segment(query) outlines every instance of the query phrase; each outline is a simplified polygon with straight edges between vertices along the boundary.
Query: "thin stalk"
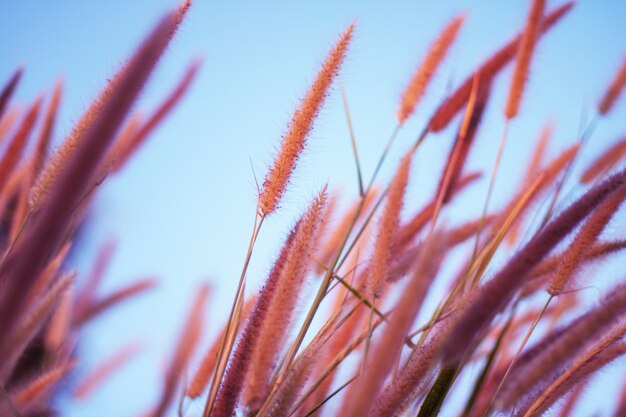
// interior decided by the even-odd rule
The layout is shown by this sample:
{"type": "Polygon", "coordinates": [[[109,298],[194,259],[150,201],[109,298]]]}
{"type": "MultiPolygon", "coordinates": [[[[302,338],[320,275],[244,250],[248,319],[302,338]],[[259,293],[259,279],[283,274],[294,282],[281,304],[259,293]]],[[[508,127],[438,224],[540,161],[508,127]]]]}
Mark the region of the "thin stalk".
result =
{"type": "Polygon", "coordinates": [[[580,142],[581,144],[578,150],[567,166],[561,179],[558,184],[545,216],[540,226],[540,230],[548,223],[553,213],[561,193],[562,189],[572,170],[574,164],[583,147],[592,135],[601,120],[598,115],[594,115],[582,133],[580,142]]]}
{"type": "Polygon", "coordinates": [[[394,128],[380,157],[367,187],[367,190],[370,190],[387,156],[388,152],[389,152],[402,125],[397,123],[394,128]]]}
{"type": "Polygon", "coordinates": [[[473,260],[477,254],[480,239],[484,225],[484,221],[488,210],[500,164],[508,134],[509,120],[507,120],[504,127],[492,173],[486,198],[483,207],[480,223],[476,236],[472,258],[473,260]]]}
{"type": "Polygon", "coordinates": [[[304,416],[308,417],[312,415],[327,402],[344,389],[351,383],[358,378],[359,374],[356,374],[345,383],[343,384],[334,391],[304,416]]]}
{"type": "MultiPolygon", "coordinates": [[[[292,408],[291,413],[292,415],[321,384],[349,355],[352,352],[361,344],[367,335],[367,333],[363,333],[342,350],[322,372],[317,379],[307,390],[292,408]]],[[[382,322],[381,320],[378,320],[374,323],[372,331],[375,331],[382,322]]]]}
{"type": "Polygon", "coordinates": [[[451,314],[454,312],[452,311],[440,316],[437,321],[433,323],[429,322],[423,325],[408,335],[411,339],[424,331],[429,329],[439,322],[447,318],[451,314]]]}
{"type": "Polygon", "coordinates": [[[518,302],[515,302],[512,307],[511,312],[505,324],[502,328],[494,345],[490,352],[486,362],[480,374],[475,383],[471,394],[467,402],[462,415],[463,417],[468,416],[472,409],[489,372],[494,363],[495,358],[505,336],[509,330],[513,320],[518,302]]]}
{"type": "Polygon", "coordinates": [[[496,398],[503,386],[514,365],[515,365],[521,353],[533,332],[541,319],[544,315],[550,303],[555,295],[551,294],[537,317],[529,329],[517,350],[513,358],[509,364],[506,371],[499,384],[497,388],[493,394],[484,412],[483,417],[487,416],[496,398]]]}
{"type": "Polygon", "coordinates": [[[255,215],[253,230],[239,280],[234,299],[226,326],[224,334],[222,338],[214,372],[213,379],[207,400],[206,406],[204,410],[203,417],[208,417],[212,412],[215,402],[219,386],[221,382],[226,369],[226,366],[232,350],[234,340],[236,335],[236,329],[232,326],[235,313],[243,298],[243,290],[245,283],[245,278],[255,244],[265,218],[265,216],[261,216],[255,215]]]}
{"type": "Polygon", "coordinates": [[[376,298],[377,297],[373,296],[372,301],[372,307],[370,310],[367,329],[367,335],[365,343],[365,347],[363,357],[361,363],[361,367],[360,372],[363,372],[364,368],[365,368],[369,351],[372,333],[373,316],[374,316],[373,310],[374,310],[376,302],[376,298]]]}
{"type": "Polygon", "coordinates": [[[357,177],[359,189],[359,194],[362,198],[364,195],[364,190],[362,177],[362,173],[359,160],[357,148],[356,139],[354,132],[348,104],[347,97],[343,85],[340,84],[340,88],[344,110],[349,131],[350,138],[357,172],[357,177]]]}

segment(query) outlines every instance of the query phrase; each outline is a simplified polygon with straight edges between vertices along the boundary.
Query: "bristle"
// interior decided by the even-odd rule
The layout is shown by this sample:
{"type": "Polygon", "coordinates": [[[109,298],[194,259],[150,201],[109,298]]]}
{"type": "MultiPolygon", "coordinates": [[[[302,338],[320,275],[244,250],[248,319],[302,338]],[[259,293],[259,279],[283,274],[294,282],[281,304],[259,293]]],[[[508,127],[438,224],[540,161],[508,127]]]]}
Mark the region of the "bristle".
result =
{"type": "Polygon", "coordinates": [[[70,363],[63,363],[58,365],[57,365],[48,370],[43,372],[16,392],[12,394],[12,403],[19,409],[25,411],[29,405],[34,404],[40,398],[45,395],[48,391],[52,390],[54,385],[72,369],[73,365],[70,363]]]}
{"type": "Polygon", "coordinates": [[[170,39],[169,32],[176,23],[175,14],[171,12],[161,21],[147,38],[121,74],[114,90],[104,101],[100,110],[82,136],[79,144],[68,160],[51,187],[49,197],[40,202],[44,207],[36,220],[28,223],[23,235],[0,268],[0,274],[7,283],[0,298],[0,316],[4,317],[0,325],[0,334],[4,334],[15,324],[16,318],[23,309],[23,301],[27,291],[60,244],[66,229],[70,226],[74,211],[84,197],[107,149],[153,69],[168,44],[170,39]]]}
{"type": "MultiPolygon", "coordinates": [[[[37,209],[48,194],[60,175],[74,156],[81,142],[86,142],[87,132],[102,118],[106,104],[110,102],[117,93],[118,98],[124,91],[123,82],[133,76],[139,75],[139,71],[133,68],[137,74],[130,74],[133,60],[122,66],[110,79],[105,87],[86,110],[63,143],[47,162],[41,171],[31,191],[29,202],[31,209],[37,209]]],[[[143,69],[145,79],[135,87],[142,88],[145,80],[156,65],[167,46],[172,39],[181,23],[190,5],[190,1],[185,1],[181,6],[168,15],[167,22],[163,21],[158,34],[155,33],[152,39],[146,39],[140,47],[146,51],[155,46],[151,46],[150,42],[160,41],[159,50],[149,51],[153,56],[146,56],[143,69]]],[[[133,94],[128,94],[133,90],[129,90],[124,98],[134,100],[133,94]]],[[[120,115],[126,117],[127,111],[120,115]]],[[[112,131],[118,130],[116,125],[115,127],[112,131]]],[[[135,58],[139,57],[138,53],[135,58]]]]}
{"type": "Polygon", "coordinates": [[[394,363],[399,359],[404,341],[426,295],[427,290],[438,270],[442,255],[440,246],[441,242],[435,236],[426,243],[415,266],[415,271],[403,293],[380,339],[369,356],[361,374],[349,391],[339,415],[348,416],[359,416],[366,415],[383,384],[394,363]]]}
{"type": "Polygon", "coordinates": [[[18,84],[23,72],[23,67],[18,67],[14,72],[8,81],[3,88],[0,94],[0,118],[1,120],[9,102],[18,84]]]}
{"type": "Polygon", "coordinates": [[[198,293],[192,306],[175,350],[172,355],[170,362],[166,371],[163,387],[159,400],[155,409],[152,413],[152,417],[160,417],[164,415],[175,396],[181,378],[186,369],[188,363],[191,359],[201,335],[203,329],[204,315],[204,308],[210,293],[210,288],[206,285],[202,285],[198,291],[198,293]]]}
{"type": "MultiPolygon", "coordinates": [[[[245,323],[236,346],[231,357],[212,410],[211,416],[231,416],[235,412],[250,366],[252,354],[260,340],[259,339],[260,329],[265,321],[269,312],[270,306],[276,295],[279,281],[292,248],[300,226],[300,220],[294,227],[287,238],[273,267],[253,306],[248,319],[245,323]]],[[[210,403],[206,402],[204,415],[209,415],[210,403]]]]}
{"type": "Polygon", "coordinates": [[[499,218],[494,221],[494,233],[503,225],[512,209],[516,206],[532,182],[536,181],[540,181],[533,193],[531,197],[519,213],[517,221],[521,221],[522,217],[531,205],[536,200],[547,191],[576,155],[580,148],[580,142],[567,148],[556,157],[537,175],[533,178],[528,187],[522,187],[519,192],[512,197],[509,203],[500,213],[499,218]]]}
{"type": "Polygon", "coordinates": [[[553,295],[557,295],[565,289],[575,270],[586,256],[587,251],[593,246],[600,235],[626,198],[626,186],[622,186],[603,202],[589,217],[566,250],[562,254],[557,268],[548,286],[548,292],[553,295]]]}
{"type": "MultiPolygon", "coordinates": [[[[442,253],[446,253],[457,245],[461,244],[473,236],[484,227],[489,226],[496,216],[487,216],[483,219],[480,219],[468,222],[448,231],[443,232],[439,231],[435,233],[441,235],[442,243],[441,249],[442,253]]],[[[400,251],[394,256],[393,265],[388,275],[387,282],[394,282],[404,277],[414,267],[415,262],[423,248],[423,243],[420,242],[415,245],[407,249],[400,251]]]]}
{"type": "Polygon", "coordinates": [[[101,283],[110,264],[116,248],[116,240],[110,239],[105,242],[100,248],[84,283],[77,295],[75,310],[76,316],[82,316],[85,309],[90,306],[95,298],[97,290],[101,283]]]}
{"type": "Polygon", "coordinates": [[[72,315],[73,293],[71,286],[62,296],[50,320],[45,336],[44,342],[47,349],[53,352],[57,351],[64,342],[69,339],[70,333],[72,315]]]}
{"type": "MultiPolygon", "coordinates": [[[[548,122],[541,131],[536,144],[522,183],[522,188],[526,188],[530,186],[535,178],[540,174],[540,171],[544,161],[547,147],[553,132],[554,126],[552,122],[548,122]]],[[[512,226],[506,238],[507,245],[512,246],[517,241],[524,218],[523,213],[522,213],[512,226]]]]}
{"type": "Polygon", "coordinates": [[[613,325],[616,321],[626,310],[626,285],[622,284],[616,287],[606,296],[601,304],[572,322],[548,344],[528,361],[520,362],[515,372],[509,380],[508,389],[503,390],[500,402],[502,407],[507,408],[511,406],[541,380],[546,376],[559,369],[565,364],[572,361],[580,351],[586,347],[609,327],[613,325]]]}
{"type": "Polygon", "coordinates": [[[51,140],[57,115],[63,89],[63,82],[59,81],[55,86],[52,96],[50,99],[44,120],[39,136],[36,147],[32,170],[32,182],[36,179],[44,165],[44,161],[47,159],[51,140]]]}
{"type": "Polygon", "coordinates": [[[201,60],[193,60],[176,87],[167,97],[155,111],[146,121],[131,138],[132,140],[122,154],[118,156],[115,165],[115,170],[119,170],[145,141],[150,134],[164,119],[181,100],[194,80],[201,64],[201,60]]]}
{"type": "MultiPolygon", "coordinates": [[[[429,204],[419,211],[408,221],[401,226],[398,232],[397,242],[399,247],[402,247],[411,242],[412,240],[423,228],[431,219],[435,211],[436,201],[431,201],[429,204]]],[[[450,194],[450,199],[454,197],[468,186],[482,177],[480,173],[472,173],[460,178],[457,184],[452,190],[450,194]]],[[[437,196],[435,194],[435,200],[437,196]]]]}
{"type": "MultiPolygon", "coordinates": [[[[444,100],[430,120],[428,125],[429,131],[438,132],[444,129],[453,118],[460,112],[467,102],[471,93],[472,84],[475,74],[480,73],[481,83],[486,83],[491,81],[515,56],[521,41],[521,34],[516,37],[495,53],[486,61],[472,74],[449,96],[444,100]]],[[[540,31],[539,36],[546,32],[566,14],[570,11],[574,3],[568,2],[548,14],[543,18],[540,31]]]]}
{"type": "Polygon", "coordinates": [[[386,280],[391,264],[391,257],[396,242],[400,221],[400,216],[402,208],[410,170],[412,154],[410,153],[404,156],[396,173],[389,187],[387,195],[387,201],[381,217],[372,257],[370,269],[370,275],[368,279],[368,288],[369,296],[378,297],[382,294],[383,286],[386,280]]]}
{"type": "MultiPolygon", "coordinates": [[[[341,219],[338,224],[334,227],[332,232],[326,241],[320,248],[318,258],[322,263],[327,264],[336,253],[344,239],[350,228],[350,226],[361,204],[360,200],[354,203],[341,219]]],[[[378,190],[374,188],[367,193],[361,207],[360,214],[360,218],[365,216],[378,194],[378,190]]],[[[316,268],[316,272],[321,274],[322,268],[318,265],[316,268]]]]}
{"type": "Polygon", "coordinates": [[[91,300],[91,302],[78,311],[74,317],[74,324],[78,326],[82,325],[112,307],[122,302],[134,297],[151,289],[157,285],[158,281],[153,278],[142,278],[133,283],[129,284],[98,300],[91,300]]]}
{"type": "MultiPolygon", "coordinates": [[[[544,390],[542,390],[529,408],[524,407],[517,412],[519,416],[538,417],[547,411],[549,407],[574,388],[580,386],[584,386],[584,382],[588,379],[590,375],[626,353],[626,342],[620,342],[626,331],[626,325],[618,326],[618,327],[597,343],[587,352],[580,358],[575,361],[567,370],[559,374],[549,386],[544,390]]],[[[545,386],[547,381],[541,381],[545,386]]]]}
{"type": "Polygon", "coordinates": [[[278,417],[287,417],[292,415],[295,410],[291,407],[296,401],[301,391],[307,382],[311,375],[315,364],[321,353],[335,334],[337,329],[337,322],[340,316],[339,312],[335,312],[310,343],[298,357],[287,372],[282,383],[271,398],[271,402],[267,407],[269,416],[278,417]]]}
{"type": "Polygon", "coordinates": [[[451,21],[443,30],[435,41],[431,45],[425,57],[414,73],[402,96],[397,114],[398,123],[401,124],[412,114],[417,104],[421,98],[439,66],[445,57],[448,50],[454,41],[461,26],[465,18],[465,15],[460,15],[451,21]]]}
{"type": "Polygon", "coordinates": [[[479,78],[476,78],[477,87],[474,104],[468,116],[466,125],[460,129],[454,145],[449,154],[438,188],[437,195],[440,195],[442,205],[450,202],[452,196],[452,192],[456,187],[466,162],[469,156],[469,153],[476,136],[486,108],[491,91],[491,84],[480,84],[479,78]]]}
{"type": "Polygon", "coordinates": [[[113,173],[117,172],[122,168],[122,164],[127,161],[130,156],[129,150],[134,146],[136,136],[140,129],[143,122],[144,116],[141,112],[137,111],[130,118],[120,132],[109,150],[105,159],[100,168],[97,178],[104,178],[113,172],[113,173]]]}
{"type": "Polygon", "coordinates": [[[596,180],[606,173],[626,155],[626,137],[621,139],[610,147],[591,162],[591,164],[586,168],[581,176],[581,182],[584,184],[588,184],[596,180]]]}
{"type": "Polygon", "coordinates": [[[436,326],[430,333],[428,338],[413,352],[399,370],[398,375],[388,383],[375,400],[370,415],[373,417],[396,417],[402,415],[410,403],[412,398],[429,378],[429,374],[435,366],[439,351],[444,338],[445,330],[440,326],[436,326]]]}
{"type": "Polygon", "coordinates": [[[609,178],[590,190],[583,196],[572,204],[538,233],[487,283],[480,288],[478,295],[471,303],[455,325],[443,347],[443,355],[444,363],[454,364],[465,354],[475,348],[475,344],[484,330],[494,317],[507,304],[518,289],[527,273],[543,259],[569,232],[610,195],[626,183],[626,170],[609,178]]]}
{"type": "MultiPolygon", "coordinates": [[[[194,375],[188,387],[186,395],[191,398],[195,398],[199,397],[208,385],[211,376],[215,366],[221,343],[221,342],[225,335],[225,327],[216,337],[204,356],[200,365],[197,371],[194,375]]],[[[245,322],[256,302],[256,296],[251,296],[245,301],[242,312],[242,322],[245,322]]]]}
{"type": "Polygon", "coordinates": [[[125,365],[129,361],[141,351],[142,345],[136,342],[124,346],[100,363],[85,376],[80,381],[73,390],[72,394],[73,398],[80,401],[84,401],[110,377],[114,373],[125,365]]]}
{"type": "Polygon", "coordinates": [[[301,220],[291,248],[286,260],[277,285],[276,296],[272,299],[267,316],[260,330],[259,340],[263,341],[255,347],[250,360],[250,369],[244,393],[244,403],[252,409],[258,409],[267,391],[271,373],[275,368],[276,358],[285,339],[304,280],[311,263],[310,257],[313,252],[317,234],[323,217],[327,199],[326,188],[315,198],[301,220]]]}
{"type": "Polygon", "coordinates": [[[269,170],[264,181],[259,197],[258,206],[259,213],[265,216],[275,211],[286,188],[297,161],[305,146],[307,138],[313,126],[315,120],[321,108],[333,80],[337,75],[344,59],[356,24],[352,23],[341,35],[338,41],[327,57],[309,90],[301,102],[299,107],[294,114],[289,124],[289,129],[284,137],[279,151],[272,166],[269,170]]]}
{"type": "Polygon", "coordinates": [[[546,4],[546,0],[534,0],[531,9],[518,49],[516,63],[510,88],[508,99],[505,110],[505,117],[510,120],[517,116],[522,96],[527,79],[531,60],[539,34],[541,22],[546,4]]]}
{"type": "Polygon", "coordinates": [[[4,187],[12,171],[16,167],[23,152],[26,146],[31,132],[38,117],[42,101],[42,97],[39,97],[30,107],[22,123],[10,142],[0,162],[0,191],[4,187]]]}
{"type": "Polygon", "coordinates": [[[36,335],[41,329],[51,315],[65,291],[71,286],[74,280],[75,274],[67,274],[56,281],[45,295],[33,302],[28,309],[15,329],[12,334],[8,335],[2,344],[2,355],[3,359],[0,363],[0,382],[5,381],[12,371],[20,356],[28,344],[36,335]]]}
{"type": "Polygon", "coordinates": [[[623,90],[626,85],[626,60],[625,58],[622,64],[608,88],[598,105],[598,110],[599,114],[604,115],[608,114],[611,110],[621,94],[623,90]]]}
{"type": "Polygon", "coordinates": [[[19,106],[14,106],[9,109],[4,117],[0,119],[0,142],[4,142],[7,134],[11,129],[13,127],[14,123],[18,118],[22,110],[19,106]]]}
{"type": "MultiPolygon", "coordinates": [[[[585,251],[585,258],[580,262],[587,263],[609,255],[626,248],[626,241],[622,240],[616,240],[618,241],[597,242],[592,247],[585,251]]],[[[564,253],[560,252],[545,259],[534,268],[529,276],[532,279],[539,277],[541,277],[554,272],[558,266],[564,253]]]]}

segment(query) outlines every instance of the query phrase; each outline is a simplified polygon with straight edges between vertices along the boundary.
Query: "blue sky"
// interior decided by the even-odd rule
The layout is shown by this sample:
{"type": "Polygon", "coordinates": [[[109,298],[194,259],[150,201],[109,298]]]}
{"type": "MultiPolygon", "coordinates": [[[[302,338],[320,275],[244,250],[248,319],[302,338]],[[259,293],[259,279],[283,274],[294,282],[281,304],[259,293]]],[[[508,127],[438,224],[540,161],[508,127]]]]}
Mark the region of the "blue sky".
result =
{"type": "MultiPolygon", "coordinates": [[[[381,176],[388,179],[401,153],[409,146],[449,83],[458,84],[469,71],[520,29],[526,17],[529,1],[506,2],[445,0],[436,2],[415,1],[221,2],[197,1],[136,107],[149,112],[164,97],[193,58],[203,56],[204,64],[188,96],[122,173],[108,182],[97,199],[93,219],[76,261],[79,272],[87,270],[96,250],[110,236],[119,239],[118,250],[103,290],[110,290],[138,276],[157,274],[162,280],[157,290],[99,319],[87,329],[80,347],[88,366],[128,340],[139,338],[150,344],[145,353],[116,376],[86,404],[68,405],[69,415],[135,415],[147,409],[155,398],[166,359],[200,280],[214,282],[214,300],[207,312],[210,336],[221,325],[241,267],[256,205],[256,190],[252,169],[262,178],[291,114],[329,48],[343,28],[356,18],[356,34],[340,78],[347,93],[365,174],[368,178],[395,122],[395,113],[401,90],[437,32],[460,11],[468,14],[458,40],[414,116],[401,132],[381,176]]],[[[61,75],[66,87],[55,137],[59,143],[86,106],[162,13],[176,3],[170,0],[61,1],[3,1],[0,7],[0,78],[5,79],[18,64],[26,65],[25,76],[16,96],[25,105],[43,90],[48,92],[61,75]]],[[[513,123],[494,200],[495,208],[503,203],[511,186],[515,186],[538,133],[547,119],[556,121],[551,156],[575,140],[581,113],[589,114],[626,52],[623,21],[626,14],[626,2],[584,0],[538,45],[519,119],[513,123]]],[[[327,100],[280,212],[266,223],[250,271],[251,289],[262,279],[285,232],[316,190],[328,182],[347,204],[356,194],[354,167],[340,97],[336,88],[327,100]]],[[[416,207],[430,196],[455,129],[430,137],[415,160],[407,208],[416,207]]],[[[496,91],[469,166],[491,169],[503,123],[502,110],[511,70],[497,80],[496,91]]],[[[625,98],[597,130],[582,160],[587,160],[624,134],[625,98]]],[[[444,216],[452,225],[473,216],[481,209],[485,181],[476,192],[444,216]]],[[[604,278],[606,286],[620,276],[613,268],[604,278]]],[[[624,228],[619,218],[613,231],[624,228]]],[[[551,8],[563,2],[548,1],[551,8]]]]}

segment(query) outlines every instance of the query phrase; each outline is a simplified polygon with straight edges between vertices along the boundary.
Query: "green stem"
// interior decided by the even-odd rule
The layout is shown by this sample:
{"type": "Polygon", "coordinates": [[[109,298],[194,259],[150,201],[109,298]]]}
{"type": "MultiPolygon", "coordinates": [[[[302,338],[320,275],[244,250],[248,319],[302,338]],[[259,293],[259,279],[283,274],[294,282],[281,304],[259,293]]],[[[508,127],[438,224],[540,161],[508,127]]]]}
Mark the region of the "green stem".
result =
{"type": "Polygon", "coordinates": [[[423,402],[417,417],[435,417],[437,416],[446,397],[454,381],[457,370],[457,366],[444,366],[440,371],[434,383],[423,402]]]}

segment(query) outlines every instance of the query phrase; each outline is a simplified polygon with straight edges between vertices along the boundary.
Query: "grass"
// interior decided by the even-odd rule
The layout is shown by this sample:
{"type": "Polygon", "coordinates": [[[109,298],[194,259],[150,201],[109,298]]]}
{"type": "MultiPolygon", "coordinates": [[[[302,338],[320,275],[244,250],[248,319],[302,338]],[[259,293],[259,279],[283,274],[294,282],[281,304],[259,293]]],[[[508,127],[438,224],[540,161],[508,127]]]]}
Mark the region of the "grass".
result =
{"type": "MultiPolygon", "coordinates": [[[[463,39],[457,35],[467,16],[460,14],[443,27],[408,83],[399,102],[395,127],[369,177],[365,176],[347,96],[342,90],[343,105],[356,175],[357,199],[345,213],[338,212],[327,187],[317,191],[288,234],[261,289],[250,288],[247,277],[258,240],[268,226],[267,218],[281,215],[281,200],[298,181],[291,177],[308,144],[318,116],[349,55],[357,22],[343,30],[292,116],[274,160],[259,186],[257,210],[249,214],[254,225],[226,320],[210,346],[201,345],[205,306],[213,300],[211,287],[200,287],[167,364],[160,394],[147,415],[260,416],[434,416],[446,414],[470,417],[501,415],[538,416],[550,412],[572,415],[592,376],[626,354],[626,281],[616,284],[595,307],[583,303],[582,287],[603,277],[588,266],[623,256],[624,239],[610,240],[603,234],[626,198],[626,173],[622,140],[610,145],[578,175],[572,167],[603,120],[618,112],[626,73],[622,65],[600,96],[595,114],[578,139],[550,160],[546,154],[551,128],[544,129],[519,187],[508,187],[504,209],[492,211],[490,202],[496,180],[515,184],[510,178],[502,178],[498,170],[509,130],[524,122],[521,102],[525,86],[542,67],[531,61],[537,44],[565,21],[573,3],[550,9],[543,0],[534,0],[522,31],[471,73],[432,109],[418,109],[433,114],[411,144],[397,142],[450,49],[462,47],[463,39]],[[477,140],[491,140],[480,131],[483,119],[505,116],[505,125],[496,160],[484,162],[491,175],[480,216],[459,227],[448,227],[441,214],[463,202],[457,195],[479,176],[464,166],[477,140]],[[416,179],[412,163],[434,133],[456,127],[453,143],[430,201],[414,213],[406,213],[407,186],[416,179]],[[515,65],[508,102],[498,116],[488,104],[502,69],[515,65]],[[466,262],[455,276],[446,267],[460,244],[466,262]],[[586,192],[572,203],[563,196],[573,178],[586,192]],[[398,168],[388,184],[377,178],[382,167],[396,164],[398,168]],[[425,302],[438,284],[448,288],[432,308],[425,302]],[[390,161],[391,148],[403,154],[401,161],[390,161]],[[304,288],[316,288],[307,296],[304,288]]],[[[77,402],[86,398],[114,372],[142,352],[142,346],[130,342],[80,379],[74,376],[81,359],[75,342],[83,327],[95,317],[156,285],[149,276],[102,296],[98,291],[114,252],[114,244],[104,245],[88,276],[78,276],[66,260],[76,245],[99,185],[120,171],[192,86],[201,63],[194,60],[168,96],[146,117],[134,111],[132,107],[191,8],[188,0],[166,14],[85,111],[60,147],[51,153],[50,144],[64,86],[57,84],[50,95],[37,97],[22,117],[16,117],[12,97],[25,71],[19,67],[2,88],[0,96],[0,139],[7,142],[0,160],[0,210],[2,214],[0,276],[0,416],[33,416],[54,414],[55,398],[70,391],[77,402]]],[[[617,417],[625,413],[624,399],[611,398],[617,417]]]]}

